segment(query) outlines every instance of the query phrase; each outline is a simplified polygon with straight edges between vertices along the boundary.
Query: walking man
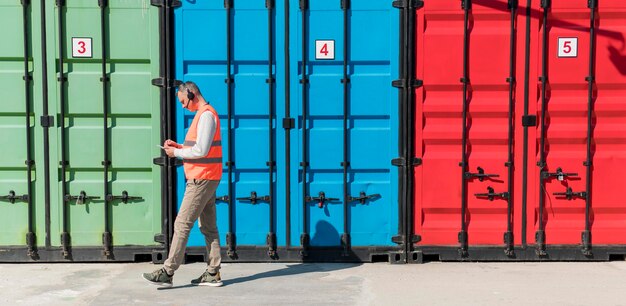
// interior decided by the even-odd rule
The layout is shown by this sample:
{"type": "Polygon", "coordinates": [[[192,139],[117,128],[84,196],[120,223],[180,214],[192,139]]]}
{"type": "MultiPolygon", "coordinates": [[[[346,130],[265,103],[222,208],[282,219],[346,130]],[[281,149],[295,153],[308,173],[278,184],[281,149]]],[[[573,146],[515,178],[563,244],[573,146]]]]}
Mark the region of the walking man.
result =
{"type": "Polygon", "coordinates": [[[209,255],[208,268],[200,277],[190,282],[194,285],[219,287],[222,283],[219,271],[221,262],[219,238],[216,223],[216,191],[222,175],[222,154],[220,124],[217,112],[203,97],[195,83],[189,81],[182,84],[178,88],[177,96],[183,108],[196,113],[182,145],[168,139],[163,143],[163,148],[168,156],[183,159],[184,170],[187,181],[183,200],[174,224],[174,233],[169,252],[169,256],[161,268],[151,273],[144,273],[142,277],[152,284],[168,287],[172,286],[173,275],[183,261],[190,230],[198,218],[200,230],[205,237],[207,251],[209,255]]]}

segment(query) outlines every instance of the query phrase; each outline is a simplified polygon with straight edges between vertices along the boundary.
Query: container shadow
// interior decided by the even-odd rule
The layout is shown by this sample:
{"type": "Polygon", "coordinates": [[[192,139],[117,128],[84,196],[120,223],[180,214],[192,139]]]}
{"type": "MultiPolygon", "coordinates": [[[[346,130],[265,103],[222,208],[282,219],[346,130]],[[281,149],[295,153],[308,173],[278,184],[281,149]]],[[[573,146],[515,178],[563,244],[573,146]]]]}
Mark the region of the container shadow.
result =
{"type": "MultiPolygon", "coordinates": [[[[350,268],[354,268],[363,264],[359,263],[334,263],[330,264],[312,263],[301,263],[297,264],[288,265],[284,268],[280,269],[258,273],[252,275],[230,279],[223,280],[223,286],[228,286],[246,282],[269,278],[296,275],[308,273],[337,271],[350,268]]],[[[181,289],[194,287],[198,287],[189,283],[184,285],[168,287],[160,287],[156,290],[162,290],[181,289]]]]}
{"type": "Polygon", "coordinates": [[[299,264],[288,265],[284,268],[281,269],[263,272],[248,276],[231,279],[223,281],[225,286],[262,279],[274,277],[278,277],[295,275],[318,272],[327,272],[353,268],[362,265],[361,263],[335,263],[331,264],[309,263],[297,263],[299,264]]]}

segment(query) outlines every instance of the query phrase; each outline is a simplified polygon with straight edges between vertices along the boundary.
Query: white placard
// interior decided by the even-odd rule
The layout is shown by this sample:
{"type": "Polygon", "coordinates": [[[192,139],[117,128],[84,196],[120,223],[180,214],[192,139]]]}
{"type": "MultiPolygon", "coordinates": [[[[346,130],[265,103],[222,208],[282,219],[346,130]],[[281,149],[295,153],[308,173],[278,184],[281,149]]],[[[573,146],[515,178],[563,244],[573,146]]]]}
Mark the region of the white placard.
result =
{"type": "Polygon", "coordinates": [[[317,40],[315,41],[316,49],[316,54],[315,59],[320,60],[334,60],[335,58],[335,41],[333,40],[317,40]]]}
{"type": "Polygon", "coordinates": [[[72,38],[72,57],[75,58],[92,58],[92,38],[86,38],[82,37],[84,38],[72,38]]]}
{"type": "Polygon", "coordinates": [[[558,57],[577,57],[577,46],[578,38],[572,37],[571,38],[567,38],[559,37],[558,40],[558,57]]]}

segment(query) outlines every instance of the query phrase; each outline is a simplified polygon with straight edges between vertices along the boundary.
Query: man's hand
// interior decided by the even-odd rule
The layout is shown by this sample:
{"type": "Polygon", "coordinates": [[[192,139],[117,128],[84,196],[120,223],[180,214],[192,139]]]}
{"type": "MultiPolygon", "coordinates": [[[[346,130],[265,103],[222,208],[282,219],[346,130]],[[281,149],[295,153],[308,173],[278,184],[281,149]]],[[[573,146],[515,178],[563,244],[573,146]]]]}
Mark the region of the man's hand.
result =
{"type": "Polygon", "coordinates": [[[168,157],[173,158],[175,157],[174,153],[175,147],[167,146],[165,147],[163,148],[165,149],[163,149],[168,157]]]}
{"type": "Polygon", "coordinates": [[[183,146],[169,139],[167,139],[164,143],[163,147],[167,148],[170,147],[181,149],[183,146]]]}

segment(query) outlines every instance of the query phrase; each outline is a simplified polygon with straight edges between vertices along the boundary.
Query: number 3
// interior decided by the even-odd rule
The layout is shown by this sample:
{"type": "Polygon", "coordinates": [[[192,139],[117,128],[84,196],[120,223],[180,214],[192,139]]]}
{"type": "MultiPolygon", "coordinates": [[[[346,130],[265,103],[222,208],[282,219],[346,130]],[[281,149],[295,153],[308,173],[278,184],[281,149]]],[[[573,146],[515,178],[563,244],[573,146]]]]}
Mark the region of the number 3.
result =
{"type": "Polygon", "coordinates": [[[85,43],[84,41],[79,41],[78,44],[80,48],[78,51],[78,52],[82,54],[86,52],[85,43]]]}

